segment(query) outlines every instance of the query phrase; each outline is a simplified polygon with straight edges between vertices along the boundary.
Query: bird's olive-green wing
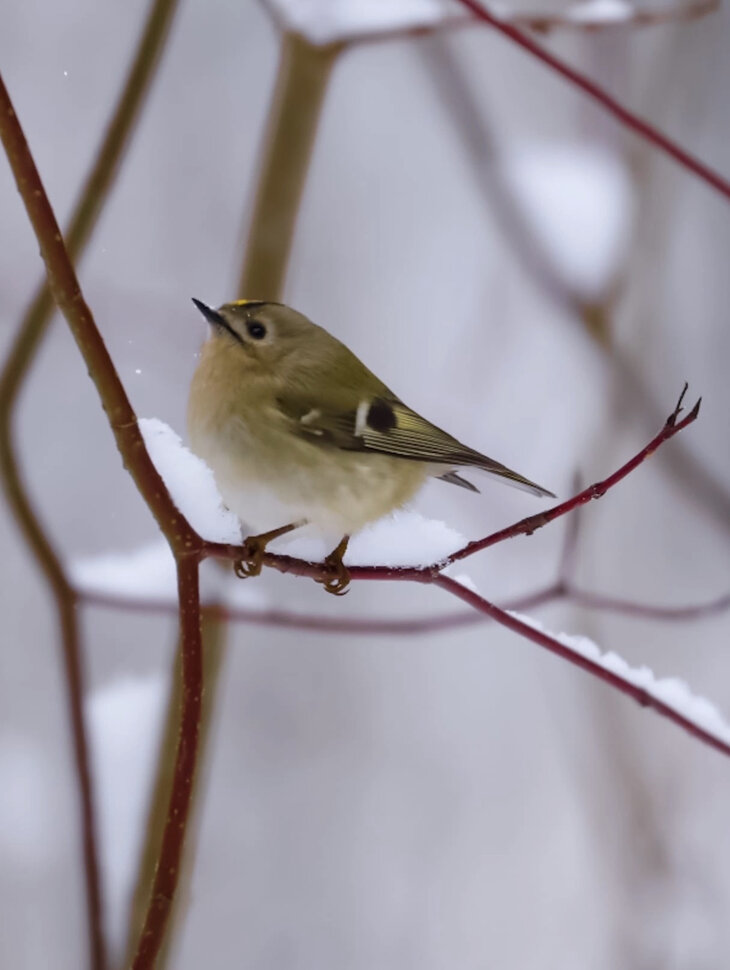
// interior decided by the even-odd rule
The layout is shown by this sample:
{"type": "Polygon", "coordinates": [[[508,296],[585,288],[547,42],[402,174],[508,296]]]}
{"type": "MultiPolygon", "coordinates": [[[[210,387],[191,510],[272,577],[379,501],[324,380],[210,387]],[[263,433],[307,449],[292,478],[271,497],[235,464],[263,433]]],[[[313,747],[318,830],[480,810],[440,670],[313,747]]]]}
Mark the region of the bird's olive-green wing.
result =
{"type": "MultiPolygon", "coordinates": [[[[347,451],[373,452],[409,460],[415,460],[444,467],[447,471],[456,467],[475,467],[540,496],[553,496],[549,492],[503,465],[462,444],[456,439],[432,424],[397,399],[386,397],[363,398],[355,408],[339,409],[300,391],[281,395],[278,400],[283,412],[294,422],[298,433],[323,446],[336,447],[347,451]]],[[[446,481],[466,487],[471,485],[454,473],[443,475],[446,481]]]]}

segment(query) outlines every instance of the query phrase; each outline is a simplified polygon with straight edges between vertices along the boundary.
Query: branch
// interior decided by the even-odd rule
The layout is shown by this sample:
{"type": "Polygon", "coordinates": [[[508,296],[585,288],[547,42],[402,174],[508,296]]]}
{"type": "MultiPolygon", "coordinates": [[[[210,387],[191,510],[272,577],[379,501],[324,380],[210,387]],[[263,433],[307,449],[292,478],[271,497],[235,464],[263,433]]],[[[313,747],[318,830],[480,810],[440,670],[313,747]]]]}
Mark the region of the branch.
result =
{"type": "Polygon", "coordinates": [[[469,543],[446,560],[447,565],[465,558],[481,550],[518,535],[530,535],[545,525],[591,501],[600,498],[652,455],[663,444],[696,420],[699,414],[701,397],[681,421],[677,421],[687,389],[685,384],[674,410],[667,419],[661,431],[643,448],[632,458],[606,479],[592,485],[581,491],[568,500],[546,511],[526,518],[507,528],[494,533],[484,538],[469,543]]]}
{"type": "MultiPolygon", "coordinates": [[[[154,966],[162,939],[177,881],[193,782],[201,706],[202,672],[198,562],[210,556],[229,559],[241,558],[242,548],[203,541],[175,506],[146,449],[136,419],[90,311],[84,301],[52,211],[4,85],[0,79],[0,134],[45,260],[51,292],[67,320],[94,381],[126,466],[172,549],[178,569],[183,670],[182,728],[176,756],[175,775],[154,890],[133,968],[145,970],[154,966]]],[[[677,421],[686,388],[662,431],[638,455],[610,477],[542,515],[531,517],[476,544],[472,543],[444,561],[425,567],[352,567],[352,579],[373,580],[389,579],[439,585],[484,613],[556,653],[570,653],[563,645],[489,603],[441,573],[446,565],[511,536],[530,532],[605,492],[651,455],[660,445],[697,418],[699,402],[681,422],[677,421]]],[[[672,719],[699,738],[728,754],[728,747],[660,701],[588,659],[574,656],[567,658],[672,719]]],[[[263,563],[280,571],[317,578],[327,577],[327,566],[284,556],[265,555],[263,563]]]]}
{"type": "Polygon", "coordinates": [[[58,307],[66,319],[95,385],[124,463],[157,523],[176,554],[187,554],[201,549],[201,540],[174,505],[163,481],[148,454],[138,427],[136,417],[88,306],[85,301],[56,220],[5,85],[0,76],[0,136],[30,221],[35,232],[46,267],[49,288],[58,307]]]}
{"type": "MultiPolygon", "coordinates": [[[[83,708],[84,687],[80,637],[76,614],[76,598],[59,559],[36,514],[24,487],[12,436],[12,418],[20,389],[49,324],[54,306],[48,286],[41,283],[24,316],[0,375],[0,477],[10,509],[52,591],[60,628],[74,757],[81,807],[81,820],[91,966],[101,970],[106,964],[93,792],[83,708]]],[[[177,0],[154,0],[127,76],[91,170],[86,179],[66,232],[69,257],[77,262],[83,252],[106,200],[157,66],[177,0]]]]}
{"type": "MultiPolygon", "coordinates": [[[[164,483],[147,452],[132,408],[90,311],[84,300],[62,236],[8,93],[0,76],[0,137],[44,259],[50,292],[67,321],[95,385],[125,465],[168,541],[176,558],[184,561],[179,568],[195,569],[195,591],[197,595],[197,559],[202,544],[200,538],[174,505],[164,483]]],[[[190,758],[195,756],[195,748],[179,747],[176,782],[171,804],[187,803],[184,785],[190,758]]],[[[183,718],[188,724],[199,719],[199,697],[188,691],[184,696],[183,718]]],[[[164,923],[169,906],[161,906],[153,899],[150,912],[155,911],[151,931],[154,939],[161,939],[160,920],[164,923]]],[[[179,840],[167,839],[167,862],[172,853],[181,851],[185,825],[179,829],[179,840]]],[[[98,941],[93,942],[97,969],[103,967],[103,955],[98,941]]],[[[98,899],[89,901],[97,913],[100,906],[98,899]]],[[[194,649],[190,635],[186,638],[190,652],[194,649]]],[[[194,608],[192,603],[181,604],[181,610],[194,608]]],[[[89,784],[88,775],[80,775],[82,784],[89,784]]],[[[176,866],[169,865],[167,870],[177,872],[176,866]]],[[[170,815],[170,825],[177,824],[170,815]]]]}
{"type": "MultiPolygon", "coordinates": [[[[218,602],[206,602],[203,608],[212,617],[236,623],[339,635],[383,635],[416,636],[441,633],[485,623],[487,618],[471,611],[425,617],[420,615],[389,619],[380,619],[362,616],[341,618],[323,614],[302,613],[286,610],[237,607],[218,602]]],[[[559,580],[552,584],[521,595],[501,605],[503,609],[521,612],[556,601],[567,601],[588,609],[614,613],[648,621],[671,622],[693,621],[713,617],[730,609],[730,592],[705,602],[678,606],[662,606],[586,591],[566,580],[559,580]]],[[[121,594],[89,592],[77,590],[79,602],[92,607],[155,615],[172,615],[177,613],[175,605],[166,598],[136,598],[121,594]]]]}
{"type": "MultiPolygon", "coordinates": [[[[558,29],[579,32],[613,31],[648,27],[696,19],[719,9],[719,0],[679,0],[673,3],[654,7],[627,7],[620,18],[610,19],[601,15],[601,10],[591,11],[588,4],[573,3],[565,12],[551,11],[503,9],[499,12],[503,21],[519,27],[545,33],[558,29]]],[[[323,47],[337,43],[353,46],[409,38],[417,38],[459,29],[473,24],[473,19],[465,13],[460,15],[443,13],[432,20],[425,19],[420,23],[415,15],[412,21],[394,24],[386,12],[381,25],[373,24],[372,19],[361,23],[352,22],[332,23],[324,32],[315,5],[310,22],[301,16],[291,21],[275,6],[266,4],[273,19],[281,33],[294,29],[315,46],[323,47]]]]}
{"type": "Polygon", "coordinates": [[[576,651],[559,640],[528,624],[516,616],[506,612],[447,576],[441,575],[434,580],[435,584],[506,627],[584,670],[635,700],[642,706],[649,707],[659,714],[669,719],[699,740],[726,755],[730,755],[730,743],[709,730],[704,728],[672,706],[654,695],[648,688],[638,686],[596,661],[576,651]]]}
{"type": "MultiPolygon", "coordinates": [[[[474,540],[441,561],[425,566],[404,567],[362,566],[349,566],[350,578],[360,580],[396,580],[429,583],[434,581],[445,568],[499,542],[521,535],[530,535],[543,526],[593,500],[601,497],[651,456],[658,448],[696,420],[699,414],[701,397],[681,421],[676,420],[683,409],[682,403],[689,387],[685,384],[675,407],[658,434],[632,458],[606,479],[579,492],[570,499],[552,508],[521,520],[480,540],[474,540]]],[[[262,560],[263,564],[280,572],[322,580],[327,576],[325,564],[312,562],[280,554],[266,552],[262,560]]],[[[203,541],[202,556],[237,561],[242,557],[243,547],[208,541],[203,541]]]]}
{"type": "Polygon", "coordinates": [[[710,186],[730,201],[730,183],[721,175],[687,152],[650,124],[628,110],[603,89],[588,78],[566,64],[530,38],[527,34],[491,13],[476,0],[458,0],[462,5],[468,9],[480,20],[488,24],[559,74],[595,101],[622,124],[647,141],[710,186]]]}
{"type": "Polygon", "coordinates": [[[342,47],[336,44],[317,48],[298,34],[286,30],[283,37],[276,83],[269,112],[244,260],[238,285],[239,298],[280,300],[297,218],[313,151],[315,137],[333,67],[342,47]]]}
{"type": "Polygon", "coordinates": [[[198,564],[196,557],[183,557],[177,562],[182,672],[182,689],[180,728],[170,799],[150,902],[136,954],[132,966],[133,970],[152,970],[162,943],[178,880],[195,772],[203,688],[203,669],[198,564]]]}

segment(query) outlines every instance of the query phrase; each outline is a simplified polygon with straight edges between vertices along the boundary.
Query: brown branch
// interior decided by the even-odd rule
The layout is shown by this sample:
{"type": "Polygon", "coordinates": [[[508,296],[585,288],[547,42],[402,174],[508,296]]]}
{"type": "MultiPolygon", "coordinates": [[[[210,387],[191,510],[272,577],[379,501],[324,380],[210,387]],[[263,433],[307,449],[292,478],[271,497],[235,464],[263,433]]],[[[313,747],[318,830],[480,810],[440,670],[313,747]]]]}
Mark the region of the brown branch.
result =
{"type": "Polygon", "coordinates": [[[549,299],[562,310],[572,315],[581,313],[584,301],[561,277],[546,249],[531,230],[524,208],[515,195],[499,164],[497,146],[484,112],[469,82],[468,74],[461,59],[455,55],[443,34],[434,32],[428,44],[419,45],[426,67],[426,74],[443,103],[448,120],[455,128],[466,150],[465,154],[478,188],[491,210],[502,236],[512,244],[512,249],[525,268],[549,299]]]}
{"type": "MultiPolygon", "coordinates": [[[[153,894],[134,965],[136,970],[153,967],[162,941],[177,881],[193,782],[198,737],[202,686],[202,656],[198,578],[198,562],[210,556],[232,559],[241,557],[241,548],[203,541],[173,504],[168,491],[147,452],[126,394],[82,295],[52,211],[4,85],[0,79],[0,135],[46,263],[50,288],[74,335],[95,384],[127,468],[171,547],[178,567],[184,689],[181,716],[182,727],[177,752],[173,787],[153,894]]],[[[532,531],[608,490],[653,453],[658,447],[697,418],[699,402],[682,422],[677,421],[683,395],[662,431],[638,455],[610,477],[542,515],[529,518],[476,544],[471,544],[447,560],[424,568],[352,567],[352,579],[390,579],[438,585],[530,639],[557,653],[570,653],[558,643],[504,612],[440,573],[447,564],[503,539],[532,531]]],[[[589,662],[572,654],[567,658],[680,724],[701,740],[728,754],[728,749],[703,730],[602,667],[600,675],[589,662]]],[[[327,577],[326,566],[289,557],[266,555],[263,563],[280,571],[317,578],[327,577]]]]}
{"type": "Polygon", "coordinates": [[[674,606],[659,606],[617,597],[612,597],[594,593],[570,585],[565,588],[565,597],[575,604],[585,608],[614,613],[645,620],[675,622],[710,618],[730,609],[730,592],[703,603],[674,606]]]}
{"type": "Polygon", "coordinates": [[[446,576],[440,574],[433,582],[440,587],[524,638],[530,640],[572,664],[584,670],[635,700],[642,706],[651,708],[657,713],[671,720],[692,736],[726,755],[730,755],[730,745],[717,737],[651,694],[645,689],[635,685],[602,666],[597,662],[576,652],[553,637],[533,627],[496,606],[479,595],[446,576]]]}
{"type": "MultiPolygon", "coordinates": [[[[27,309],[0,374],[0,477],[10,510],[52,591],[60,628],[74,757],[81,807],[81,821],[91,967],[101,970],[106,964],[93,792],[83,708],[84,686],[81,641],[76,615],[76,599],[59,558],[34,510],[22,480],[12,434],[12,419],[21,386],[48,327],[54,306],[48,286],[42,282],[27,309]]],[[[83,252],[106,200],[159,61],[177,0],[154,0],[123,87],[112,113],[95,160],[82,188],[66,233],[69,257],[76,262],[83,252]]]]}
{"type": "MultiPolygon", "coordinates": [[[[49,288],[57,305],[65,317],[82,354],[107,416],[125,465],[168,541],[177,559],[184,559],[190,569],[195,565],[197,591],[197,557],[202,547],[201,539],[174,505],[162,479],[147,453],[134,413],[89,309],[84,300],[61,234],[6,88],[0,76],[0,136],[45,262],[49,288]]],[[[198,720],[199,708],[192,693],[185,694],[184,718],[198,720]]],[[[178,749],[178,760],[183,766],[187,764],[188,751],[184,747],[178,749]]],[[[166,917],[167,907],[156,907],[155,912],[162,920],[166,917]]],[[[179,843],[173,842],[173,849],[181,849],[183,832],[181,828],[179,843]]]]}
{"type": "Polygon", "coordinates": [[[312,153],[317,129],[331,72],[342,45],[316,47],[297,34],[286,32],[283,37],[276,85],[272,100],[259,169],[258,183],[238,289],[240,298],[280,300],[298,212],[312,153]]]}
{"type": "Polygon", "coordinates": [[[132,966],[133,970],[150,970],[154,967],[163,939],[178,880],[196,766],[203,684],[203,669],[198,560],[193,556],[181,556],[177,563],[180,616],[180,649],[182,665],[182,692],[179,735],[170,798],[150,902],[138,947],[132,966]]]}
{"type": "Polygon", "coordinates": [[[200,538],[173,503],[166,486],[146,450],[136,417],[88,306],[84,299],[60,231],[5,85],[0,76],[0,136],[30,221],[35,232],[46,267],[49,287],[56,303],[66,320],[84,359],[106,414],[124,463],[157,523],[176,554],[199,552],[202,547],[200,538]]]}
{"type": "MultiPolygon", "coordinates": [[[[595,499],[600,498],[651,456],[658,448],[696,420],[699,414],[701,399],[697,401],[690,411],[681,421],[676,420],[683,409],[682,404],[688,388],[685,384],[675,407],[662,428],[647,445],[611,475],[581,491],[568,500],[552,508],[521,520],[484,538],[470,542],[441,561],[419,567],[349,566],[351,578],[362,580],[385,580],[392,579],[428,583],[433,581],[444,568],[498,543],[520,535],[530,535],[545,525],[595,499]]],[[[282,572],[321,580],[327,576],[326,565],[268,552],[263,555],[263,564],[282,572]]],[[[204,541],[202,555],[235,561],[242,557],[242,547],[233,545],[204,541]]]]}
{"type": "Polygon", "coordinates": [[[696,420],[700,410],[701,398],[697,401],[690,411],[681,421],[676,420],[683,409],[682,403],[688,387],[685,385],[674,410],[669,416],[660,432],[632,458],[611,475],[602,481],[589,486],[575,495],[570,499],[546,511],[526,518],[507,528],[494,533],[482,539],[471,542],[446,559],[447,564],[463,559],[481,550],[518,535],[530,535],[545,525],[591,501],[600,498],[610,489],[622,480],[647,459],[663,444],[696,420]]]}
{"type": "Polygon", "coordinates": [[[605,110],[614,116],[622,125],[652,144],[666,155],[673,159],[686,170],[692,173],[730,201],[730,183],[721,175],[687,152],[650,124],[628,110],[598,85],[559,59],[533,40],[525,33],[489,11],[476,0],[458,0],[462,5],[468,9],[480,20],[488,24],[549,67],[595,101],[605,110]]]}

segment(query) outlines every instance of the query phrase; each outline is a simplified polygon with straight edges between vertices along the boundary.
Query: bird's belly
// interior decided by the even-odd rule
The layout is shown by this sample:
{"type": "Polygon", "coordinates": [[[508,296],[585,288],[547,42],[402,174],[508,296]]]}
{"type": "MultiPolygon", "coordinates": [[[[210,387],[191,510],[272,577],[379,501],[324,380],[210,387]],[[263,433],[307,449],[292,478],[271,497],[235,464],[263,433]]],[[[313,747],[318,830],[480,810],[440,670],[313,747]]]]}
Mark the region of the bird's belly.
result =
{"type": "Polygon", "coordinates": [[[246,526],[257,532],[264,532],[304,518],[331,539],[351,534],[407,503],[423,484],[430,471],[426,465],[382,455],[330,449],[299,440],[289,433],[279,436],[271,434],[257,438],[247,435],[232,447],[230,441],[204,448],[205,454],[193,446],[212,468],[221,494],[227,506],[236,513],[246,526]]]}

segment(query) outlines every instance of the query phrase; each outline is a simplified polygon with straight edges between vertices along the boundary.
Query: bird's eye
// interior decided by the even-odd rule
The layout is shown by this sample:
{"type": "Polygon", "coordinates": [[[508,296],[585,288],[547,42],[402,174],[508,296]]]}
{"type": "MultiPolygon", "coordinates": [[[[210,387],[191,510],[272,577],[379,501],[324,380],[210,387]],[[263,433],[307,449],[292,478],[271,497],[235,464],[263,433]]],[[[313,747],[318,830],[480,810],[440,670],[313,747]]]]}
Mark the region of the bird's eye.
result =
{"type": "Polygon", "coordinates": [[[249,336],[255,340],[261,340],[267,335],[266,327],[259,321],[254,320],[247,323],[247,329],[249,336]]]}

